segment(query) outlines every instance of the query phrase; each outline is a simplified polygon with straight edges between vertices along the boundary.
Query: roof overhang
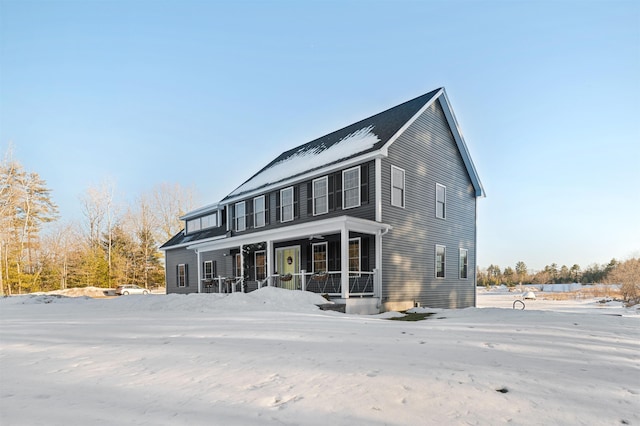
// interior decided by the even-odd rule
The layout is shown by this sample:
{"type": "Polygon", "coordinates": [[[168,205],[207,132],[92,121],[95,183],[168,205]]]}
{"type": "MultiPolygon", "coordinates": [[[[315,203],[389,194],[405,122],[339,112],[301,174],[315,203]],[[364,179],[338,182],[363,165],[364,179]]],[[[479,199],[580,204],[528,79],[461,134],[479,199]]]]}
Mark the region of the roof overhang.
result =
{"type": "Polygon", "coordinates": [[[215,240],[195,242],[185,248],[200,252],[234,248],[241,246],[265,241],[278,242],[296,239],[307,238],[339,232],[343,230],[368,234],[384,233],[391,229],[390,225],[369,220],[347,216],[336,217],[320,220],[257,232],[243,233],[230,237],[215,240]]]}

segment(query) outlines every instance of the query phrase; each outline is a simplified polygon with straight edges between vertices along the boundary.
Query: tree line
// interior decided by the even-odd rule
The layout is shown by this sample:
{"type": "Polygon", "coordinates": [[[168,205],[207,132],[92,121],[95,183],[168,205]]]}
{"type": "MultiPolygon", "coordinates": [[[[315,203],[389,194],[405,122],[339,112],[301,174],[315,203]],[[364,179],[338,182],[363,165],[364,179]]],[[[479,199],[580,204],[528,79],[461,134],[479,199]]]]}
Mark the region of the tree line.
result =
{"type": "Polygon", "coordinates": [[[9,149],[0,163],[0,294],[13,294],[88,286],[111,288],[124,283],[136,284],[148,288],[165,285],[163,257],[158,247],[178,232],[183,226],[179,219],[193,204],[193,191],[176,184],[163,183],[140,195],[128,206],[116,200],[114,185],[107,182],[97,186],[90,186],[78,197],[83,218],[73,222],[60,221],[58,208],[46,183],[37,173],[26,171],[18,161],[14,160],[9,149]]]}
{"type": "Polygon", "coordinates": [[[591,264],[584,271],[577,263],[570,267],[563,265],[559,267],[555,262],[539,271],[530,271],[522,260],[517,262],[514,268],[508,267],[502,269],[497,265],[492,264],[485,268],[477,268],[477,286],[492,286],[499,285],[514,286],[518,284],[551,284],[574,283],[590,284],[597,283],[619,284],[625,301],[633,303],[640,303],[640,258],[631,258],[624,261],[613,259],[608,264],[591,264]]]}

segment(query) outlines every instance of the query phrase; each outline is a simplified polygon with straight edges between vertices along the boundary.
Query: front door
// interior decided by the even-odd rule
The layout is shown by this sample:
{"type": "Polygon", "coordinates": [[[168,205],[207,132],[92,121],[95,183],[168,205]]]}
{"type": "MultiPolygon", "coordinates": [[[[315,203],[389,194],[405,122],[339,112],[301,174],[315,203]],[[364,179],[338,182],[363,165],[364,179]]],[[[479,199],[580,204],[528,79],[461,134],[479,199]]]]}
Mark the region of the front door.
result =
{"type": "Polygon", "coordinates": [[[300,273],[300,246],[290,246],[292,247],[276,248],[276,261],[277,273],[281,276],[291,274],[291,280],[284,280],[280,279],[280,287],[288,289],[298,289],[299,287],[300,278],[298,274],[300,273]]]}

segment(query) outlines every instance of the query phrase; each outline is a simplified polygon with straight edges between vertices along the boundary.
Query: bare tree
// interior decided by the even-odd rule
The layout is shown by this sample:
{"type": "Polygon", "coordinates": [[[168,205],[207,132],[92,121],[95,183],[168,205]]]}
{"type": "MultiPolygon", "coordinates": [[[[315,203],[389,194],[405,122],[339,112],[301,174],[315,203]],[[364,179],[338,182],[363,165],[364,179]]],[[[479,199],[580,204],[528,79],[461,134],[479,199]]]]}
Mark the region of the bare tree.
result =
{"type": "Polygon", "coordinates": [[[607,282],[613,284],[620,284],[623,297],[625,301],[630,305],[634,305],[640,303],[640,258],[633,258],[620,263],[618,262],[609,273],[607,277],[607,282]]]}
{"type": "Polygon", "coordinates": [[[183,225],[179,218],[187,212],[193,209],[194,201],[194,191],[190,188],[184,188],[177,184],[163,183],[155,186],[152,190],[149,202],[154,216],[157,227],[153,237],[159,242],[164,242],[168,240],[181,230],[183,225]]]}

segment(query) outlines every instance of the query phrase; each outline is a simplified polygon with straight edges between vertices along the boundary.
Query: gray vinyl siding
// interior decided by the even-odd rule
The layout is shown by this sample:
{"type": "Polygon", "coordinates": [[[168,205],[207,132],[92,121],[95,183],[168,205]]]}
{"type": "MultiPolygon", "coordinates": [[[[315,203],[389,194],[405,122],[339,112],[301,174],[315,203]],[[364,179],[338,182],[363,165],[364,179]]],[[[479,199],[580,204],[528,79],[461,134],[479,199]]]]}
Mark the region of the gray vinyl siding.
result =
{"type": "Polygon", "coordinates": [[[175,293],[181,294],[194,293],[198,291],[197,278],[198,280],[198,273],[197,256],[193,250],[188,250],[185,248],[177,248],[179,249],[167,250],[166,253],[166,294],[175,293]],[[179,264],[183,264],[187,265],[187,278],[185,287],[177,287],[177,267],[179,264]]]}
{"type": "Polygon", "coordinates": [[[382,197],[382,222],[392,225],[393,229],[382,239],[383,302],[418,302],[423,306],[443,308],[461,308],[475,305],[475,275],[476,271],[475,232],[476,199],[474,189],[454,140],[438,100],[428,108],[389,148],[389,156],[382,159],[381,193],[382,197]],[[391,206],[391,168],[392,164],[405,170],[405,208],[391,206]],[[436,218],[435,205],[436,182],[446,186],[446,220],[436,218]],[[435,245],[446,245],[445,278],[435,278],[435,245]],[[468,278],[461,280],[458,273],[460,247],[468,250],[468,278]]]}
{"type": "MultiPolygon", "coordinates": [[[[254,232],[259,232],[269,229],[284,227],[304,223],[345,215],[370,220],[375,220],[375,170],[374,161],[366,162],[366,167],[362,168],[367,171],[366,188],[366,202],[362,202],[363,197],[361,193],[361,205],[355,208],[343,209],[341,202],[338,207],[335,205],[329,209],[328,213],[314,216],[312,210],[308,208],[308,199],[310,195],[308,191],[308,185],[314,179],[321,177],[326,175],[319,175],[299,183],[282,187],[265,194],[265,201],[268,211],[268,215],[267,224],[263,227],[253,228],[252,223],[248,223],[247,229],[239,232],[233,231],[234,235],[241,234],[246,234],[254,232]],[[291,186],[295,187],[296,205],[294,216],[294,220],[282,223],[279,219],[279,202],[280,190],[291,186]]],[[[233,212],[233,206],[238,202],[245,201],[246,206],[252,205],[254,196],[243,200],[232,203],[231,210],[233,212]]],[[[365,182],[364,176],[361,176],[361,184],[365,182]]],[[[230,222],[234,224],[235,212],[230,222]]],[[[336,174],[341,174],[343,170],[339,170],[336,174]]]]}

